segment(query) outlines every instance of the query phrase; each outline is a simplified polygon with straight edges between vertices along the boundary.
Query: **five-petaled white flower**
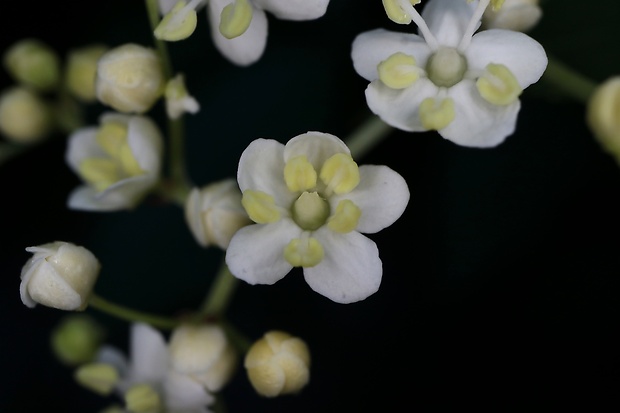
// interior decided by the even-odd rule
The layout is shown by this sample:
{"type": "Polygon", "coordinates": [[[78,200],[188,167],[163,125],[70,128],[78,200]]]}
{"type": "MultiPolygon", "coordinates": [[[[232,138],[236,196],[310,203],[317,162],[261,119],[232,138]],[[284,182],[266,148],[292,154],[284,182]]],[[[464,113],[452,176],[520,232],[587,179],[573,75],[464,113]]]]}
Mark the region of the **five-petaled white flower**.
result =
{"type": "Polygon", "coordinates": [[[77,130],[69,137],[66,155],[66,161],[73,171],[81,177],[85,184],[75,189],[69,196],[68,206],[73,209],[95,211],[110,211],[134,208],[159,180],[163,147],[163,139],[155,123],[149,118],[137,115],[133,116],[116,113],[107,113],[102,115],[99,127],[88,127],[77,130]]]}
{"type": "Polygon", "coordinates": [[[241,156],[237,175],[239,186],[243,194],[242,203],[250,218],[256,223],[239,229],[232,238],[226,253],[226,262],[232,274],[251,284],[273,284],[289,273],[293,267],[303,267],[304,278],[312,289],[338,303],[349,303],[365,299],[378,290],[382,276],[382,265],[376,244],[362,233],[375,233],[395,222],[403,214],[409,199],[409,192],[406,182],[398,173],[386,166],[366,165],[359,167],[353,160],[345,143],[333,135],[317,132],[310,132],[293,137],[286,145],[271,139],[257,139],[248,146],[241,156]]]}
{"type": "MultiPolygon", "coordinates": [[[[218,50],[228,59],[236,65],[245,66],[252,64],[259,60],[265,50],[268,34],[268,20],[265,12],[269,12],[279,19],[297,21],[314,20],[324,15],[330,0],[191,0],[187,2],[183,0],[159,0],[161,14],[172,13],[166,23],[167,32],[161,35],[165,40],[168,33],[174,33],[170,37],[178,40],[189,36],[195,28],[195,11],[206,4],[213,42],[218,50]]],[[[159,30],[154,34],[159,35],[159,30]]]]}
{"type": "Polygon", "coordinates": [[[519,97],[523,89],[539,80],[547,65],[547,57],[542,45],[521,32],[497,29],[485,30],[474,34],[480,24],[480,18],[491,0],[480,0],[478,5],[461,0],[432,0],[425,5],[421,17],[408,0],[393,0],[404,14],[418,26],[421,36],[378,29],[360,34],[352,44],[352,57],[355,71],[370,82],[365,92],[369,108],[389,125],[407,131],[437,130],[441,136],[460,145],[474,147],[491,147],[497,145],[514,132],[520,105],[519,97]]]}

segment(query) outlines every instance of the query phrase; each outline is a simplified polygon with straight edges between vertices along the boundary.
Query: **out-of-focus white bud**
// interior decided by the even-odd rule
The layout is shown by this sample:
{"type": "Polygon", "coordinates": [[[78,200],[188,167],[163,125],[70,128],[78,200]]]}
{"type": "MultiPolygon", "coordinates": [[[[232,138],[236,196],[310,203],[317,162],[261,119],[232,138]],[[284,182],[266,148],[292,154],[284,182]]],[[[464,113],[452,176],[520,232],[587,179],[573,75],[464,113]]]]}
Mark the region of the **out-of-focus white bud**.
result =
{"type": "Polygon", "coordinates": [[[103,328],[91,317],[85,314],[70,314],[62,320],[58,326],[54,329],[51,335],[51,345],[53,351],[60,361],[69,366],[76,366],[94,360],[104,337],[103,328]]]}
{"type": "Polygon", "coordinates": [[[254,343],[246,355],[244,364],[250,381],[256,391],[261,395],[268,397],[273,397],[286,394],[293,394],[299,392],[309,381],[310,354],[306,343],[300,339],[282,331],[269,331],[262,338],[254,343]]]}
{"type": "Polygon", "coordinates": [[[19,41],[10,47],[4,54],[4,63],[5,67],[9,73],[17,82],[41,92],[47,92],[55,89],[58,85],[60,78],[60,60],[56,53],[47,45],[38,40],[28,38],[19,41]]]}
{"type": "Polygon", "coordinates": [[[200,108],[199,104],[196,99],[190,96],[185,85],[183,74],[179,74],[167,82],[165,92],[167,116],[171,119],[178,119],[186,112],[194,114],[198,112],[200,108]]]}
{"type": "Polygon", "coordinates": [[[65,75],[65,80],[68,91],[75,97],[84,102],[90,103],[96,101],[96,93],[95,84],[98,61],[109,48],[105,45],[101,44],[95,44],[84,47],[70,50],[67,59],[65,75]]]}
{"type": "Polygon", "coordinates": [[[53,129],[53,123],[50,106],[38,95],[34,92],[24,87],[19,87],[15,86],[3,92],[0,96],[0,133],[9,140],[21,144],[30,144],[38,142],[47,137],[53,129]]]}
{"type": "Polygon", "coordinates": [[[69,195],[68,206],[73,209],[96,211],[110,211],[134,208],[157,183],[160,176],[163,146],[163,139],[156,124],[150,119],[144,116],[107,113],[102,115],[99,127],[88,127],[77,130],[69,137],[66,160],[72,170],[86,183],[76,189],[69,195]]]}
{"type": "Polygon", "coordinates": [[[98,100],[120,112],[129,113],[143,113],[149,110],[162,95],[165,87],[165,79],[160,60],[156,52],[152,49],[137,44],[129,43],[114,48],[104,53],[98,61],[96,83],[96,93],[98,100]]]}
{"type": "Polygon", "coordinates": [[[586,110],[586,119],[588,124],[596,139],[606,152],[612,155],[620,165],[620,76],[614,76],[599,85],[589,99],[586,110]]]}
{"type": "Polygon", "coordinates": [[[95,256],[86,248],[70,243],[58,241],[25,249],[34,254],[23,267],[21,274],[20,294],[23,303],[30,308],[35,307],[37,303],[62,310],[84,310],[88,304],[88,300],[99,274],[101,265],[95,256]]]}
{"type": "Polygon", "coordinates": [[[199,189],[194,187],[188,196],[185,206],[185,213],[186,221],[194,237],[199,244],[204,247],[215,245],[225,250],[228,246],[233,235],[242,227],[252,223],[241,203],[242,196],[235,179],[230,178],[207,185],[199,189]]]}
{"type": "Polygon", "coordinates": [[[526,32],[530,30],[538,23],[542,16],[542,10],[539,5],[539,0],[505,0],[502,6],[499,8],[488,7],[483,14],[482,25],[487,29],[495,28],[526,32]]]}
{"type": "Polygon", "coordinates": [[[220,390],[230,379],[237,365],[237,355],[221,327],[214,324],[187,324],[177,327],[172,333],[169,344],[170,363],[173,370],[189,376],[203,385],[210,391],[214,392],[220,390]]]}

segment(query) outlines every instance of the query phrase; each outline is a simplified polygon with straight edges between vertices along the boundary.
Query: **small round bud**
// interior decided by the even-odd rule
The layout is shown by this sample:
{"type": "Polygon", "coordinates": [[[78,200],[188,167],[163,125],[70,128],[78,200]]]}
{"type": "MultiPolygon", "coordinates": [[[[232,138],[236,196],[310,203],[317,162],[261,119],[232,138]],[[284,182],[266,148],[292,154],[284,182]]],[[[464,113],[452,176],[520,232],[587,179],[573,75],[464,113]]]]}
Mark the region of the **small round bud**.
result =
{"type": "Polygon", "coordinates": [[[98,44],[88,46],[71,50],[68,55],[67,60],[65,76],[65,80],[68,91],[74,96],[80,100],[87,103],[94,102],[96,98],[95,82],[96,78],[97,64],[100,57],[108,50],[108,46],[98,44]]]}
{"type": "Polygon", "coordinates": [[[91,317],[84,314],[72,314],[65,317],[53,331],[51,335],[51,345],[53,351],[60,361],[69,366],[76,366],[94,360],[98,350],[102,342],[104,334],[101,326],[91,317]]]}
{"type": "Polygon", "coordinates": [[[100,263],[92,253],[85,248],[71,243],[57,241],[25,249],[34,254],[27,262],[22,269],[21,276],[20,293],[22,301],[25,305],[31,308],[35,307],[37,303],[63,310],[84,310],[87,306],[89,297],[100,271],[100,263]]]}
{"type": "Polygon", "coordinates": [[[189,376],[202,384],[209,390],[213,392],[218,391],[230,380],[237,364],[237,355],[220,326],[209,324],[201,324],[195,325],[187,324],[177,327],[172,333],[169,344],[170,363],[173,370],[189,376]]]}
{"type": "Polygon", "coordinates": [[[4,63],[5,67],[10,74],[17,82],[41,92],[46,92],[54,90],[58,85],[60,78],[60,60],[56,53],[47,45],[35,39],[23,39],[12,46],[7,50],[4,56],[4,63]]]}
{"type": "Polygon", "coordinates": [[[39,142],[50,134],[53,129],[53,122],[49,105],[38,95],[34,92],[26,88],[17,86],[4,91],[0,96],[0,133],[9,140],[21,144],[30,144],[39,142]]]}
{"type": "Polygon", "coordinates": [[[268,397],[273,397],[286,394],[293,394],[299,392],[309,381],[309,375],[310,355],[309,350],[305,342],[282,331],[269,331],[262,338],[254,343],[246,355],[244,364],[250,381],[255,390],[261,395],[268,397]]]}
{"type": "Polygon", "coordinates": [[[158,56],[154,50],[135,44],[129,43],[112,49],[103,54],[98,61],[96,83],[96,94],[99,101],[110,106],[120,112],[141,114],[149,110],[162,95],[165,87],[165,80],[161,63],[158,56]]]}
{"type": "Polygon", "coordinates": [[[587,105],[586,120],[596,139],[604,149],[613,156],[620,164],[620,76],[616,76],[607,80],[598,86],[590,98],[587,105]]]}
{"type": "Polygon", "coordinates": [[[482,25],[487,29],[495,28],[526,32],[532,29],[538,23],[542,16],[542,10],[539,5],[539,0],[506,0],[501,7],[488,7],[483,14],[482,25]]]}
{"type": "Polygon", "coordinates": [[[200,189],[194,188],[187,199],[185,206],[185,213],[186,221],[194,237],[199,244],[204,247],[215,245],[226,250],[233,235],[242,227],[252,223],[241,203],[242,196],[235,180],[231,178],[210,184],[200,189]]]}

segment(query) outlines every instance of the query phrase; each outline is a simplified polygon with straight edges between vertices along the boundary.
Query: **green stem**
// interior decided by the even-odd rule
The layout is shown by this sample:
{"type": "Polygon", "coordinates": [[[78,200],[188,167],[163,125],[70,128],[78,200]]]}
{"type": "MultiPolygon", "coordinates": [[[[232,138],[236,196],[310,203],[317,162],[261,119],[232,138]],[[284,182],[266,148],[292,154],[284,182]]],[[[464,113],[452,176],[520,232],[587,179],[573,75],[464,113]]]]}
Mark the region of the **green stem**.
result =
{"type": "Polygon", "coordinates": [[[239,281],[236,277],[233,276],[225,263],[222,263],[220,269],[216,275],[215,279],[211,285],[209,292],[199,312],[200,316],[208,316],[219,317],[223,315],[228,307],[233,294],[239,281]]]}
{"type": "Polygon", "coordinates": [[[597,83],[590,79],[578,73],[566,65],[549,56],[548,66],[543,76],[543,80],[553,85],[567,95],[583,103],[587,103],[592,94],[597,87],[597,83]]]}
{"type": "MultiPolygon", "coordinates": [[[[165,79],[171,79],[173,71],[166,43],[153,36],[154,42],[160,57],[165,79]]],[[[147,14],[152,32],[158,26],[161,20],[159,8],[158,0],[145,0],[146,4],[147,14]]]]}
{"type": "Polygon", "coordinates": [[[389,135],[393,130],[393,128],[382,121],[379,117],[372,115],[361,125],[348,136],[345,141],[351,152],[353,159],[359,159],[363,157],[383,139],[389,135]]]}
{"type": "Polygon", "coordinates": [[[91,294],[89,301],[89,306],[100,311],[130,322],[144,322],[153,326],[154,327],[164,329],[172,329],[181,323],[174,319],[139,311],[113,303],[95,294],[91,294]]]}

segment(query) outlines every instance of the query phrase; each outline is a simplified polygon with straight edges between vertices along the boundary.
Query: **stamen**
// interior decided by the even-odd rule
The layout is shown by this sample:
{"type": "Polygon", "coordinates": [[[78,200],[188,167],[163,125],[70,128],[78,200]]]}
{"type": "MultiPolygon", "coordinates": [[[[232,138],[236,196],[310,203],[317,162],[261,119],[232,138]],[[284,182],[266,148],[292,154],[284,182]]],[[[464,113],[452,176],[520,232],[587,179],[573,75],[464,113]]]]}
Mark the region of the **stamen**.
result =
{"type": "Polygon", "coordinates": [[[136,384],[127,391],[125,395],[125,401],[127,410],[132,413],[144,413],[161,412],[162,404],[160,396],[154,388],[147,384],[136,384]]]}
{"type": "Polygon", "coordinates": [[[350,200],[345,199],[339,202],[336,208],[335,214],[330,217],[328,221],[328,227],[333,231],[340,233],[347,233],[356,229],[362,212],[361,209],[350,200]]]}
{"type": "Polygon", "coordinates": [[[315,187],[317,182],[317,173],[312,165],[304,155],[290,159],[286,164],[284,170],[284,176],[287,187],[292,192],[296,192],[305,191],[315,187]]]}
{"type": "Polygon", "coordinates": [[[476,82],[477,89],[482,97],[489,102],[496,105],[508,105],[516,101],[522,92],[522,89],[514,75],[505,65],[499,64],[488,64],[484,73],[476,82]]]}
{"type": "Polygon", "coordinates": [[[478,5],[473,14],[471,19],[457,48],[461,52],[465,50],[469,45],[471,41],[471,38],[476,30],[484,12],[489,4],[491,0],[479,0],[478,5]]]}
{"type": "Polygon", "coordinates": [[[412,85],[419,77],[419,73],[424,71],[416,66],[416,61],[414,57],[403,53],[398,52],[398,53],[393,54],[385,60],[379,63],[377,68],[380,80],[387,86],[393,89],[403,89],[412,85]]]}
{"type": "Polygon", "coordinates": [[[445,128],[455,119],[454,102],[452,98],[442,98],[439,97],[435,98],[425,98],[420,105],[420,112],[419,110],[420,117],[423,127],[429,130],[439,130],[445,128]]]}
{"type": "MultiPolygon", "coordinates": [[[[399,5],[396,0],[382,0],[382,2],[388,18],[396,23],[401,24],[410,24],[412,20],[409,16],[399,5]]],[[[422,0],[408,0],[413,5],[419,4],[422,0]]]]}
{"type": "Polygon", "coordinates": [[[112,159],[90,157],[82,160],[79,166],[79,172],[82,179],[94,187],[97,191],[101,192],[122,178],[121,177],[117,162],[112,159]]]}
{"type": "Polygon", "coordinates": [[[154,31],[155,37],[162,40],[171,41],[176,41],[188,38],[195,30],[197,23],[197,17],[196,10],[204,0],[191,0],[188,5],[184,0],[178,2],[171,11],[165,15],[154,31]]]}
{"type": "Polygon", "coordinates": [[[253,10],[251,5],[248,0],[233,0],[233,2],[227,5],[221,12],[219,29],[221,34],[228,39],[232,39],[241,35],[246,31],[250,24],[253,16],[253,10]]]}
{"type": "Polygon", "coordinates": [[[277,206],[276,206],[274,198],[270,195],[261,191],[251,190],[247,190],[243,192],[242,201],[242,205],[252,220],[258,224],[263,224],[275,222],[280,219],[280,212],[277,206]]]}
{"type": "Polygon", "coordinates": [[[303,232],[301,238],[297,238],[290,241],[288,245],[283,249],[284,257],[293,267],[312,267],[320,263],[324,256],[324,251],[322,246],[316,238],[310,237],[308,232],[303,232]]]}
{"type": "Polygon", "coordinates": [[[350,155],[342,153],[338,153],[329,158],[323,165],[320,173],[320,177],[323,182],[327,186],[326,191],[328,195],[332,192],[338,194],[342,194],[347,193],[354,189],[359,183],[360,179],[358,165],[353,160],[350,155]]]}
{"type": "Polygon", "coordinates": [[[423,18],[421,16],[413,6],[409,0],[397,0],[402,10],[403,10],[408,14],[412,21],[416,24],[423,36],[426,42],[432,51],[438,49],[439,43],[431,32],[423,18]]]}
{"type": "Polygon", "coordinates": [[[120,148],[127,140],[127,126],[119,122],[109,121],[103,123],[101,127],[97,131],[95,139],[99,146],[109,155],[114,158],[118,157],[120,148]]]}
{"type": "Polygon", "coordinates": [[[77,382],[86,388],[104,396],[111,394],[115,386],[119,380],[119,375],[117,370],[112,365],[104,363],[89,363],[81,366],[75,371],[74,376],[77,382]]]}

